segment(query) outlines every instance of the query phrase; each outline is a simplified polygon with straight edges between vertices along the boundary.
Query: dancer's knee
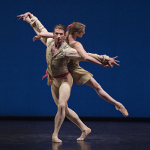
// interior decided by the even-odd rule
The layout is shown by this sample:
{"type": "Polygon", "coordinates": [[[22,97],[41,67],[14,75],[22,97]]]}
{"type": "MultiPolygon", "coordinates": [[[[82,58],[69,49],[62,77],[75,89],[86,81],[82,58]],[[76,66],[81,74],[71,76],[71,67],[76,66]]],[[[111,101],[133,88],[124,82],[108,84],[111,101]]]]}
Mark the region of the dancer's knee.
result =
{"type": "Polygon", "coordinates": [[[62,112],[65,112],[65,107],[66,107],[65,103],[58,103],[58,110],[62,112]]]}
{"type": "Polygon", "coordinates": [[[96,84],[94,88],[95,88],[96,92],[97,91],[103,90],[101,86],[98,84],[96,84]]]}

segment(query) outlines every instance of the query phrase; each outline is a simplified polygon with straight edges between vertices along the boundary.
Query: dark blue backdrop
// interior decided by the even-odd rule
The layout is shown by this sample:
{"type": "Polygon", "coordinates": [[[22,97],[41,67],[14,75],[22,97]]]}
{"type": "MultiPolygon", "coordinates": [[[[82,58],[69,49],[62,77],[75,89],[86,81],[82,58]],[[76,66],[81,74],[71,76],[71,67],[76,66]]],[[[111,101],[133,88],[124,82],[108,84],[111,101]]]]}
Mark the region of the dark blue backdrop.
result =
{"type": "MultiPolygon", "coordinates": [[[[150,1],[148,0],[92,0],[76,0],[72,1],[66,0],[59,0],[55,1],[45,0],[28,0],[24,1],[14,0],[15,1],[7,0],[5,1],[0,1],[0,33],[1,37],[0,44],[0,67],[1,71],[0,82],[0,116],[53,116],[57,113],[57,108],[52,98],[50,88],[46,85],[47,80],[41,81],[42,77],[45,73],[46,68],[45,53],[46,48],[40,41],[32,42],[32,39],[35,34],[30,25],[23,21],[18,21],[16,16],[22,13],[29,11],[39,18],[39,19],[48,30],[52,31],[53,26],[59,23],[66,25],[66,26],[74,21],[80,22],[86,25],[86,33],[82,39],[78,39],[83,45],[86,51],[89,52],[101,54],[106,54],[112,57],[115,56],[119,56],[117,59],[121,61],[119,67],[115,66],[113,69],[109,68],[105,68],[91,63],[81,62],[79,65],[94,74],[94,77],[111,96],[125,105],[128,110],[131,117],[150,117],[150,113],[149,109],[150,105],[149,79],[150,73],[149,61],[150,49],[150,1]]],[[[84,85],[80,86],[74,85],[72,89],[71,96],[68,103],[71,108],[81,116],[93,116],[122,117],[121,113],[115,110],[114,106],[99,98],[95,91],[91,88],[84,85]]]]}

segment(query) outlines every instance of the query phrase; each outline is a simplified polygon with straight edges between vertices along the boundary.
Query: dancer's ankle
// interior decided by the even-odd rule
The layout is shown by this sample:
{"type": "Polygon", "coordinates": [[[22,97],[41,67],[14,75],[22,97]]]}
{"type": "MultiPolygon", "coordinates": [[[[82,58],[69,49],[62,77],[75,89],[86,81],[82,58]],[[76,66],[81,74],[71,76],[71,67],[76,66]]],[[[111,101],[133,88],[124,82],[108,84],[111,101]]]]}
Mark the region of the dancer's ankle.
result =
{"type": "Polygon", "coordinates": [[[87,128],[83,130],[81,136],[76,140],[79,141],[83,141],[86,137],[87,135],[91,133],[91,129],[87,127],[87,128]]]}
{"type": "Polygon", "coordinates": [[[54,135],[53,133],[52,138],[52,142],[57,143],[61,143],[63,141],[58,138],[58,135],[54,135]]]}

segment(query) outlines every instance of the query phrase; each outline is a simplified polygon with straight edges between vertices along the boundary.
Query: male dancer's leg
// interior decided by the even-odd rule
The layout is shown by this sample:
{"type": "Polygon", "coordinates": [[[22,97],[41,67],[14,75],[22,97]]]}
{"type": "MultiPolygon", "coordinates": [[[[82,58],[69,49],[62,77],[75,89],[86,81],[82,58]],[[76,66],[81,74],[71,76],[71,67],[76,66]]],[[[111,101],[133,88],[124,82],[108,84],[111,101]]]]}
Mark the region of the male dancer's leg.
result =
{"type": "Polygon", "coordinates": [[[102,89],[102,88],[92,76],[89,81],[86,82],[86,86],[87,85],[93,88],[101,98],[112,104],[114,104],[117,110],[118,110],[126,117],[129,115],[127,111],[123,105],[119,102],[114,99],[102,89]]]}
{"type": "Polygon", "coordinates": [[[57,104],[58,108],[57,115],[56,113],[55,120],[55,125],[53,134],[52,139],[53,142],[63,142],[59,139],[58,138],[58,133],[63,122],[65,117],[65,108],[68,100],[70,96],[71,87],[70,87],[69,83],[65,82],[63,82],[60,86],[59,88],[58,88],[53,85],[51,85],[51,87],[52,95],[56,95],[56,97],[59,97],[57,104]],[[55,93],[57,94],[54,94],[55,93]]]}
{"type": "Polygon", "coordinates": [[[77,114],[67,106],[66,109],[66,117],[80,128],[82,132],[81,136],[76,140],[80,141],[78,140],[84,140],[87,135],[91,132],[91,129],[89,128],[82,122],[77,114]]]}
{"type": "MultiPolygon", "coordinates": [[[[66,104],[65,113],[66,117],[80,128],[82,132],[81,136],[76,140],[84,140],[87,135],[91,132],[91,129],[86,126],[80,119],[78,115],[72,110],[69,108],[68,107],[67,102],[66,104]]],[[[52,95],[55,102],[58,107],[59,95],[59,91],[57,87],[53,85],[51,88],[52,92],[52,95]]]]}

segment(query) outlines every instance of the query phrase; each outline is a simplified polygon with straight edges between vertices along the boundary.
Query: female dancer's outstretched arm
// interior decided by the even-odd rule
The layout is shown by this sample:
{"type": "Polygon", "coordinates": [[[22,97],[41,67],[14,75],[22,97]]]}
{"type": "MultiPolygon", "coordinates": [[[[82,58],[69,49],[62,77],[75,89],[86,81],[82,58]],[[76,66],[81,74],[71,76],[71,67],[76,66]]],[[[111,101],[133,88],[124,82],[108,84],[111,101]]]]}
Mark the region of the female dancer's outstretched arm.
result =
{"type": "MultiPolygon", "coordinates": [[[[115,58],[117,58],[117,56],[112,58],[106,55],[100,55],[91,53],[87,53],[84,49],[81,43],[77,42],[74,47],[83,58],[86,62],[87,61],[103,66],[108,67],[113,67],[113,64],[115,64],[118,66],[120,65],[116,63],[120,61],[115,60],[115,58]]],[[[40,40],[42,38],[53,38],[53,33],[51,32],[40,32],[42,33],[38,33],[38,35],[33,37],[33,41],[38,40],[40,40]]]]}

